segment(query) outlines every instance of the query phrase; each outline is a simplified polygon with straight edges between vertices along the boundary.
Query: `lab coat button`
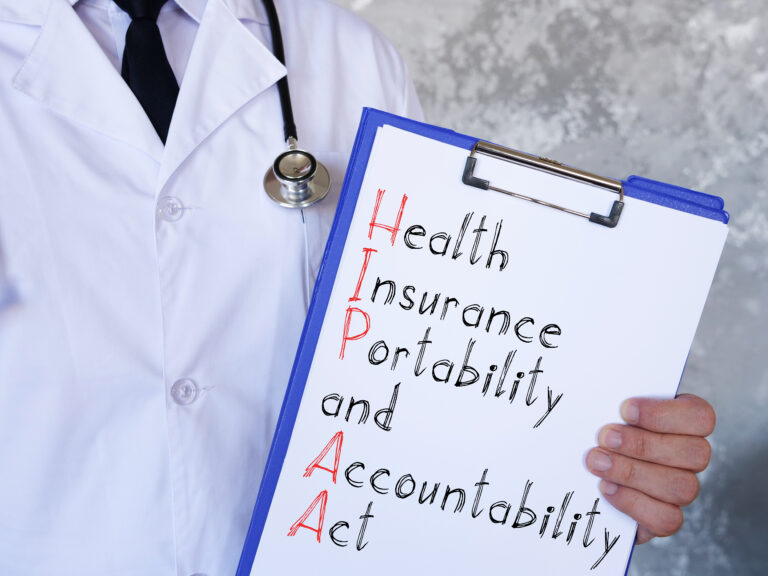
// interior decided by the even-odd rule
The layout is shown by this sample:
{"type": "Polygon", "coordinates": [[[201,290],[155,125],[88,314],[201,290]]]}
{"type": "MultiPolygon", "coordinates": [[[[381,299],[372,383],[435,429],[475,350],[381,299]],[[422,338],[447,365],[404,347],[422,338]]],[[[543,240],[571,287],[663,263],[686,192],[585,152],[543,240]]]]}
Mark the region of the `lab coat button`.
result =
{"type": "Polygon", "coordinates": [[[169,222],[174,222],[179,220],[183,216],[184,208],[183,204],[178,198],[171,196],[163,196],[158,202],[157,209],[157,213],[160,218],[169,222]]]}
{"type": "Polygon", "coordinates": [[[177,381],[171,386],[171,397],[175,403],[181,406],[189,405],[195,402],[198,396],[198,387],[195,381],[189,378],[185,378],[177,381]]]}

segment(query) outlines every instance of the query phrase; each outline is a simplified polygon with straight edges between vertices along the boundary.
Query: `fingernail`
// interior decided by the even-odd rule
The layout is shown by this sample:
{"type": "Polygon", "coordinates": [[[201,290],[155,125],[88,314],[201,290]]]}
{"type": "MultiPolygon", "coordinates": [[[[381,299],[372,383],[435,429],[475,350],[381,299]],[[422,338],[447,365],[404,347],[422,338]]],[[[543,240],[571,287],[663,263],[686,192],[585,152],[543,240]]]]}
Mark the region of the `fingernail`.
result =
{"type": "Polygon", "coordinates": [[[607,454],[601,451],[595,450],[590,453],[588,459],[589,467],[595,470],[600,471],[606,471],[610,469],[612,465],[612,461],[611,457],[607,454]]]}
{"type": "Polygon", "coordinates": [[[627,423],[634,424],[638,422],[639,418],[639,408],[637,404],[631,400],[627,400],[622,404],[621,409],[621,413],[622,417],[627,423]]]}
{"type": "Polygon", "coordinates": [[[609,429],[604,433],[603,438],[603,443],[605,447],[612,449],[616,449],[620,447],[622,443],[622,435],[617,430],[609,429]]]}
{"type": "Polygon", "coordinates": [[[603,480],[599,486],[600,491],[605,495],[608,496],[614,495],[618,489],[618,485],[614,484],[614,483],[603,480]]]}

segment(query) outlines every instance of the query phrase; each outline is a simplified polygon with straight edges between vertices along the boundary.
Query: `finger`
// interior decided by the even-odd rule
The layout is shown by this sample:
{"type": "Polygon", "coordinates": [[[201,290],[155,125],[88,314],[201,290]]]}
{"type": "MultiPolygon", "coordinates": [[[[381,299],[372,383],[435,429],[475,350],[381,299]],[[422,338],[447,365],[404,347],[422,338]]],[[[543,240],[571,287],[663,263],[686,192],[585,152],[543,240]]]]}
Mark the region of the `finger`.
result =
{"type": "Polygon", "coordinates": [[[639,545],[646,543],[655,537],[655,535],[642,525],[638,525],[635,542],[638,546],[639,545]]]}
{"type": "Polygon", "coordinates": [[[693,472],[633,459],[615,453],[611,453],[596,447],[589,452],[586,460],[587,466],[592,473],[599,477],[619,485],[631,488],[648,495],[657,500],[678,506],[686,506],[692,503],[699,494],[699,480],[693,472]]]}
{"type": "Polygon", "coordinates": [[[673,434],[661,434],[641,429],[636,427],[617,424],[613,424],[604,427],[598,434],[598,444],[607,450],[636,459],[659,464],[698,472],[702,471],[708,466],[711,455],[711,448],[709,442],[702,437],[673,434]]]}
{"type": "Polygon", "coordinates": [[[711,405],[704,400],[696,396],[685,394],[673,399],[665,400],[646,398],[632,398],[625,401],[621,407],[622,418],[628,423],[654,432],[700,436],[708,436],[714,429],[716,421],[715,413],[711,405]]]}
{"type": "Polygon", "coordinates": [[[606,500],[619,510],[630,516],[651,533],[656,536],[668,536],[673,534],[681,528],[683,521],[683,514],[680,508],[671,504],[659,501],[639,491],[603,480],[600,484],[600,490],[606,500]]]}

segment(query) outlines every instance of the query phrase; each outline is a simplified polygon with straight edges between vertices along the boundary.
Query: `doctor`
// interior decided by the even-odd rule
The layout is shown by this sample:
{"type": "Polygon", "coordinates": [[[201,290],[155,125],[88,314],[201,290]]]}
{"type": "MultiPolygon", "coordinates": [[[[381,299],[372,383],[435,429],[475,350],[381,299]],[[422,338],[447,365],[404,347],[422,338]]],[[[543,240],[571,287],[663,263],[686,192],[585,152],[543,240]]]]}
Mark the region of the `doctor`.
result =
{"type": "MultiPolygon", "coordinates": [[[[276,57],[263,3],[259,0],[0,0],[0,379],[0,573],[4,576],[227,576],[234,574],[349,154],[362,106],[371,106],[420,119],[421,110],[402,61],[390,45],[363,21],[323,0],[281,0],[278,5],[299,142],[328,166],[335,184],[326,200],[304,211],[281,208],[268,199],[261,186],[264,171],[285,148],[283,120],[276,84],[287,69],[276,57]]],[[[706,467],[714,415],[708,403],[692,396],[670,401],[632,400],[622,407],[629,426],[613,425],[599,432],[600,445],[586,459],[608,499],[640,521],[639,541],[675,532],[683,521],[679,506],[692,502],[699,487],[694,473],[706,467]]]]}

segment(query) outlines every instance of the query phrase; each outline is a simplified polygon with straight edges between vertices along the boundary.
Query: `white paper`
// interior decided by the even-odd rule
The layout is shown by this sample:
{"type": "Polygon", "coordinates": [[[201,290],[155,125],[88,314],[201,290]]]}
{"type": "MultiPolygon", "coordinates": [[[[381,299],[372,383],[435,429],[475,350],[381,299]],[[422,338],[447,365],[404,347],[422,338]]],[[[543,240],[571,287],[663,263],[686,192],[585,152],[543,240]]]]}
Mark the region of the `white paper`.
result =
{"type": "MultiPolygon", "coordinates": [[[[532,203],[463,185],[460,178],[468,151],[387,126],[377,134],[285,462],[254,564],[253,575],[316,573],[345,575],[440,574],[624,574],[635,533],[635,522],[605,503],[583,461],[601,425],[620,420],[618,409],[624,399],[638,395],[674,395],[728,230],[724,224],[627,197],[618,228],[611,229],[532,203]],[[343,438],[337,479],[321,468],[304,478],[305,469],[340,430],[343,438]],[[312,530],[300,527],[293,537],[286,534],[323,490],[328,494],[320,544],[312,530]],[[344,360],[339,359],[347,307],[359,308],[370,316],[370,330],[362,339],[347,341],[344,360]],[[394,246],[387,230],[369,227],[378,190],[384,190],[377,222],[392,225],[404,194],[408,196],[394,246]],[[455,386],[470,340],[474,341],[469,362],[479,373],[478,383],[455,386]],[[388,432],[374,422],[375,413],[389,405],[396,384],[400,386],[388,432]],[[485,310],[479,328],[464,326],[461,310],[475,303],[485,310]],[[455,363],[449,383],[435,382],[432,365],[443,358],[455,363]],[[430,237],[442,231],[451,237],[446,257],[430,253],[430,237]],[[320,406],[333,393],[344,397],[339,418],[324,415],[320,406]],[[356,406],[348,423],[345,418],[351,397],[371,402],[367,423],[358,425],[362,407],[356,406]],[[490,309],[508,311],[511,321],[506,335],[499,335],[501,315],[486,332],[490,309]],[[525,507],[537,515],[529,527],[513,527],[527,485],[525,507]],[[377,278],[397,283],[393,304],[385,304],[386,286],[371,300],[377,278]],[[387,362],[371,365],[368,352],[380,340],[389,347],[387,362]],[[497,247],[509,254],[505,269],[499,254],[486,264],[496,225],[501,225],[497,247]],[[365,247],[374,249],[356,301],[350,302],[360,277],[365,247]],[[441,293],[434,314],[417,312],[425,290],[428,302],[441,293]],[[413,370],[427,328],[431,343],[425,346],[420,377],[413,370]],[[450,494],[442,510],[447,485],[465,490],[464,508],[457,512],[458,491],[450,494]],[[456,260],[452,255],[466,214],[472,215],[456,260]],[[514,351],[500,398],[495,395],[506,358],[514,351]],[[439,482],[434,504],[417,502],[425,481],[428,495],[439,482]],[[423,225],[426,236],[410,235],[414,250],[403,243],[409,227],[423,225]],[[413,286],[414,309],[402,308],[404,286],[413,286]],[[482,217],[487,231],[480,235],[474,266],[469,261],[482,217]],[[387,494],[374,492],[369,479],[379,469],[387,469],[375,481],[387,494]],[[394,371],[391,364],[397,347],[408,348],[409,354],[401,353],[394,371]],[[491,365],[496,366],[485,396],[482,389],[491,365]],[[570,498],[554,538],[557,519],[568,493],[570,498]],[[340,522],[334,535],[347,546],[335,545],[328,531],[340,522]],[[344,473],[356,461],[366,465],[350,469],[353,488],[344,473]],[[509,399],[518,373],[523,373],[513,400],[509,399]],[[552,324],[544,338],[554,349],[542,345],[540,331],[552,324]],[[525,318],[519,332],[529,343],[515,336],[515,325],[525,318]],[[569,544],[568,533],[575,514],[579,515],[569,544]],[[446,296],[459,301],[449,301],[445,319],[441,319],[446,296]],[[534,389],[529,388],[537,361],[539,366],[534,389]],[[548,393],[556,403],[548,414],[548,393]],[[480,496],[477,485],[487,469],[480,496]],[[361,530],[369,503],[371,516],[361,530]]],[[[581,210],[607,213],[616,195],[604,190],[481,156],[475,173],[494,184],[581,210]]],[[[353,312],[348,335],[357,335],[364,327],[363,314],[353,312]]],[[[304,521],[308,526],[318,526],[320,505],[304,521]]],[[[320,465],[333,469],[334,446],[320,465]]],[[[379,345],[375,357],[381,359],[386,351],[379,345]]],[[[518,523],[532,519],[524,510],[518,523]]],[[[471,307],[466,318],[473,320],[477,312],[471,307]]],[[[438,235],[433,247],[444,245],[438,235]]]]}

